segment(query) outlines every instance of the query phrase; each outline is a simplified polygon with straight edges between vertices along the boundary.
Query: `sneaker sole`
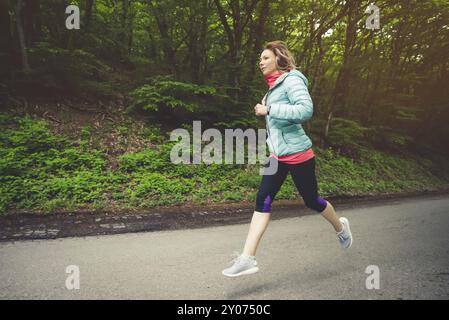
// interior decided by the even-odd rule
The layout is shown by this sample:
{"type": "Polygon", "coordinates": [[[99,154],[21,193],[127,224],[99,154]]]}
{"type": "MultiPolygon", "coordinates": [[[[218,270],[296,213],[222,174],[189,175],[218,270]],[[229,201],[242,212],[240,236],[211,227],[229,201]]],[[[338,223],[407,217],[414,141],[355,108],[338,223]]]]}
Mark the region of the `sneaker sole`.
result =
{"type": "Polygon", "coordinates": [[[345,225],[346,223],[348,234],[349,232],[350,237],[350,241],[349,246],[343,248],[348,249],[352,246],[353,240],[352,234],[350,230],[350,226],[349,222],[347,218],[342,217],[341,220],[344,220],[345,225]]]}
{"type": "Polygon", "coordinates": [[[248,275],[253,274],[259,271],[259,268],[257,267],[253,267],[253,268],[246,270],[236,274],[227,274],[223,272],[221,273],[225,276],[230,277],[238,277],[244,275],[248,275]]]}

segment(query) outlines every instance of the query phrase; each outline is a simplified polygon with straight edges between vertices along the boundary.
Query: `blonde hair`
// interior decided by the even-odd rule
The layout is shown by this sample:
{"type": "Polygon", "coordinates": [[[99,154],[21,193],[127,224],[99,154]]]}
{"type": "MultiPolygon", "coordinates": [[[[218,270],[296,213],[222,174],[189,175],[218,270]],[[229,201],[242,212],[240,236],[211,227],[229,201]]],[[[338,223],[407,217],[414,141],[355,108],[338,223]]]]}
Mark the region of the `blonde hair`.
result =
{"type": "Polygon", "coordinates": [[[284,72],[288,72],[297,68],[295,60],[292,54],[288,49],[286,43],[282,41],[277,40],[269,42],[265,45],[264,49],[268,49],[272,51],[276,58],[275,62],[277,70],[284,72]]]}

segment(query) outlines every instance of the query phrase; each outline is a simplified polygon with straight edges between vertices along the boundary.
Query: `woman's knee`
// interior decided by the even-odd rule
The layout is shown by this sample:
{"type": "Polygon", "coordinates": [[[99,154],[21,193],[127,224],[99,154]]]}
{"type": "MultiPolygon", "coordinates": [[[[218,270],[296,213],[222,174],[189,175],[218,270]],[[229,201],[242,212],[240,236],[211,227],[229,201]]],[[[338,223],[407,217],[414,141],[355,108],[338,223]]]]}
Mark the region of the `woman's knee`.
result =
{"type": "Polygon", "coordinates": [[[255,211],[262,212],[271,212],[271,205],[274,199],[274,197],[273,197],[269,194],[261,192],[258,192],[256,199],[256,207],[255,211]]]}
{"type": "Polygon", "coordinates": [[[327,201],[324,199],[320,197],[315,197],[317,198],[310,198],[304,199],[305,205],[309,208],[319,213],[323,212],[326,209],[327,205],[327,201]]]}

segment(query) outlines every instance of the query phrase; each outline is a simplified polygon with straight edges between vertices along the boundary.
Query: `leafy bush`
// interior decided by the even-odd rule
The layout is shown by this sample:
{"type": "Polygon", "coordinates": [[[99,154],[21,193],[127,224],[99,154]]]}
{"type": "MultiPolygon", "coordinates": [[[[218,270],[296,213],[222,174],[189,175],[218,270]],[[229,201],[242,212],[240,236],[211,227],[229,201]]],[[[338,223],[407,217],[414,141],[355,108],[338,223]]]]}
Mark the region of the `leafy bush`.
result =
{"type": "Polygon", "coordinates": [[[6,118],[3,114],[0,118],[1,125],[0,138],[0,212],[11,207],[34,208],[43,208],[48,201],[53,201],[54,205],[65,201],[80,204],[88,203],[100,198],[102,192],[108,188],[103,172],[106,164],[103,154],[99,150],[86,151],[71,143],[64,137],[51,133],[46,122],[34,120],[27,116],[23,118],[6,118]]]}
{"type": "Polygon", "coordinates": [[[184,115],[194,113],[196,114],[214,110],[209,106],[213,105],[215,107],[223,100],[229,98],[225,95],[221,95],[214,87],[183,82],[173,80],[172,76],[156,76],[148,80],[149,83],[139,87],[130,92],[129,96],[130,100],[130,104],[127,111],[142,110],[149,112],[160,112],[157,114],[167,114],[171,117],[182,119],[184,115]]]}
{"type": "Polygon", "coordinates": [[[399,152],[407,150],[414,142],[414,138],[401,132],[393,130],[385,126],[379,125],[373,127],[369,129],[366,136],[371,142],[373,146],[383,150],[388,151],[399,152]]]}
{"type": "Polygon", "coordinates": [[[119,157],[119,165],[120,169],[126,172],[145,171],[162,171],[169,166],[170,166],[170,162],[165,159],[161,158],[159,153],[155,150],[151,149],[146,150],[141,152],[132,153],[128,153],[123,155],[119,157]]]}
{"type": "MultiPolygon", "coordinates": [[[[170,162],[170,151],[175,142],[167,142],[139,152],[127,153],[119,156],[117,169],[108,169],[103,151],[87,148],[86,142],[92,134],[87,126],[81,130],[81,142],[74,143],[61,136],[52,134],[45,122],[33,120],[29,117],[18,118],[0,114],[0,203],[0,213],[12,209],[27,209],[48,212],[59,209],[119,207],[150,207],[158,205],[180,205],[184,203],[202,204],[231,201],[254,201],[261,181],[258,165],[203,164],[176,165],[170,162]]],[[[317,162],[316,168],[319,192],[324,197],[332,195],[355,195],[430,189],[448,186],[449,167],[445,158],[423,158],[416,154],[409,156],[392,155],[366,147],[358,148],[359,158],[348,157],[340,149],[331,147],[324,150],[314,146],[317,162]]],[[[289,175],[275,199],[298,199],[299,195],[289,175]]],[[[124,127],[117,129],[124,134],[129,131],[124,127]]]]}
{"type": "Polygon", "coordinates": [[[104,75],[112,69],[92,54],[82,49],[76,49],[72,50],[56,47],[47,42],[37,42],[29,50],[30,64],[32,68],[28,74],[28,77],[19,84],[24,89],[28,92],[32,91],[38,93],[37,88],[45,90],[54,90],[78,92],[84,94],[97,94],[103,96],[109,96],[114,94],[114,90],[108,82],[104,81],[104,75]]]}
{"type": "Polygon", "coordinates": [[[345,153],[351,155],[355,156],[358,148],[368,145],[365,137],[365,132],[369,129],[362,126],[355,121],[347,119],[335,117],[332,121],[331,125],[331,129],[329,131],[328,141],[330,146],[340,150],[345,153]]]}

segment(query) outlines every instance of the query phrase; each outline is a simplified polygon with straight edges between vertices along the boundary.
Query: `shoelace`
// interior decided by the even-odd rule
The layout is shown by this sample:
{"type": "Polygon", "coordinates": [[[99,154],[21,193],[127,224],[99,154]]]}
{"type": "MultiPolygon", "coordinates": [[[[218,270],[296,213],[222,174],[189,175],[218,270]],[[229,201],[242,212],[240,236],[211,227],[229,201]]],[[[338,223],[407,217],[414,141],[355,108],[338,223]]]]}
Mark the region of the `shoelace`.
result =
{"type": "Polygon", "coordinates": [[[237,263],[237,265],[240,265],[244,261],[243,257],[239,252],[235,251],[231,254],[232,255],[230,256],[235,258],[231,261],[230,265],[234,265],[232,264],[237,263]]]}
{"type": "Polygon", "coordinates": [[[345,225],[345,224],[342,223],[343,228],[341,232],[342,233],[337,234],[337,237],[342,241],[347,241],[345,240],[349,239],[349,235],[346,234],[345,225]],[[345,236],[346,235],[346,238],[345,236]]]}
{"type": "Polygon", "coordinates": [[[347,241],[345,240],[349,239],[349,235],[348,234],[345,238],[345,235],[343,231],[342,233],[337,235],[338,238],[342,241],[347,241]]]}
{"type": "Polygon", "coordinates": [[[241,256],[239,252],[235,251],[231,254],[232,259],[233,258],[231,262],[230,263],[231,265],[235,263],[235,262],[239,260],[240,256],[241,256]]]}

